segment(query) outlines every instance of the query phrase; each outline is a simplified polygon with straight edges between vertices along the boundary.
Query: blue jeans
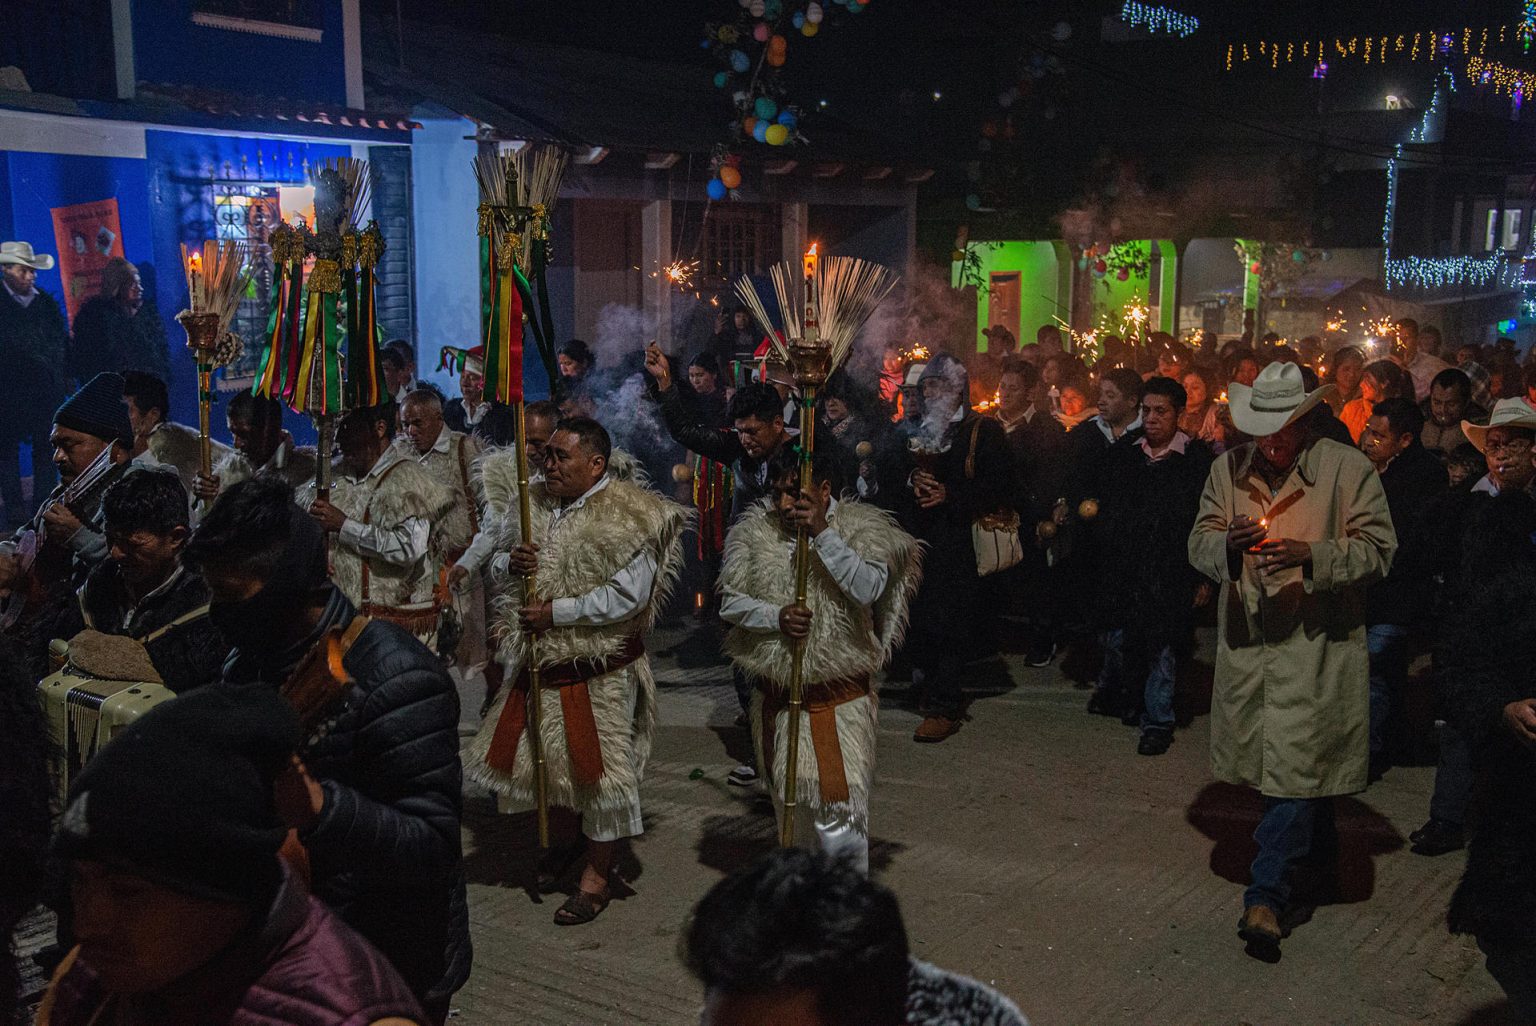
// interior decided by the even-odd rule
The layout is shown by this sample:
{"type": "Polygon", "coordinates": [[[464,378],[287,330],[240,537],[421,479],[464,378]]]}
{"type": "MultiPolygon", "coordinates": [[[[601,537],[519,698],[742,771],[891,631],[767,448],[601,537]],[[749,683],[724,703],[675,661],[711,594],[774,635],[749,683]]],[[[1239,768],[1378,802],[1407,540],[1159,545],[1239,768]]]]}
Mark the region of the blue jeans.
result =
{"type": "Polygon", "coordinates": [[[1369,752],[1374,757],[1383,751],[1385,743],[1385,727],[1394,696],[1401,688],[1406,678],[1409,652],[1408,628],[1395,624],[1379,624],[1367,626],[1367,640],[1369,663],[1369,752]]]}
{"type": "Polygon", "coordinates": [[[1130,697],[1135,693],[1132,684],[1134,676],[1144,676],[1141,685],[1143,711],[1141,729],[1158,729],[1172,731],[1174,727],[1173,701],[1176,675],[1175,659],[1172,645],[1165,645],[1151,653],[1125,628],[1112,628],[1101,632],[1100,639],[1103,652],[1103,662],[1095,688],[1100,694],[1130,697]]]}
{"type": "Polygon", "coordinates": [[[1259,851],[1251,866],[1251,883],[1244,895],[1244,906],[1266,905],[1278,914],[1285,911],[1291,898],[1294,869],[1301,862],[1327,866],[1337,859],[1338,843],[1332,798],[1278,798],[1264,795],[1264,814],[1254,834],[1259,851]]]}
{"type": "Polygon", "coordinates": [[[1150,655],[1144,687],[1144,710],[1141,722],[1141,730],[1156,729],[1172,731],[1174,727],[1174,716],[1173,703],[1176,674],[1175,658],[1172,646],[1166,645],[1150,655]]]}

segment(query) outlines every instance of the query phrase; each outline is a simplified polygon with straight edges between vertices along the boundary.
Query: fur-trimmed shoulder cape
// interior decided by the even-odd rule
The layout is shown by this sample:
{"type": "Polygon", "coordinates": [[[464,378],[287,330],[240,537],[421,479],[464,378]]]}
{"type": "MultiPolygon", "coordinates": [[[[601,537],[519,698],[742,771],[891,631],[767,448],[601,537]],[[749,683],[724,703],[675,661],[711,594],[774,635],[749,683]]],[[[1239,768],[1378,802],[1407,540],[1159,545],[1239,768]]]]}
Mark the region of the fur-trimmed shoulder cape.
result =
{"type": "MultiPolygon", "coordinates": [[[[159,463],[175,470],[184,485],[190,493],[196,474],[200,471],[201,457],[200,437],[197,430],[189,426],[167,421],[160,424],[148,435],[147,442],[148,451],[159,463]]],[[[212,466],[217,467],[233,452],[229,447],[217,441],[210,440],[212,466]]]]}
{"type": "MultiPolygon", "coordinates": [[[[411,459],[399,459],[383,475],[366,477],[357,482],[339,474],[332,486],[331,501],[350,519],[377,527],[391,527],[411,517],[425,518],[432,526],[427,559],[406,568],[377,559],[369,559],[369,602],[397,606],[429,601],[443,555],[440,526],[453,504],[453,495],[411,459]]],[[[334,581],[352,603],[361,605],[362,555],[347,545],[334,544],[330,553],[334,581]]],[[[301,488],[295,500],[305,509],[314,499],[314,484],[312,480],[301,488]]]]}
{"type": "MultiPolygon", "coordinates": [[[[840,501],[830,515],[829,524],[861,558],[882,563],[890,570],[886,588],[870,610],[863,609],[842,592],[815,554],[811,554],[807,602],[813,613],[811,633],[805,645],[804,680],[813,683],[824,683],[859,674],[874,674],[886,663],[905,632],[909,604],[921,578],[920,544],[885,511],[856,501],[840,501]]],[[[795,598],[794,541],[765,503],[757,503],[744,514],[727,535],[719,587],[779,606],[791,604],[795,598]]],[[[792,647],[782,634],[749,631],[738,627],[728,633],[725,652],[748,674],[787,687],[791,678],[792,647]]]]}
{"type": "Polygon", "coordinates": [[[440,525],[435,525],[448,552],[468,546],[480,522],[481,508],[475,467],[481,453],[480,441],[473,436],[445,429],[450,435],[448,453],[429,452],[424,458],[409,440],[397,439],[391,447],[402,457],[414,463],[451,495],[452,501],[448,512],[440,525]]]}

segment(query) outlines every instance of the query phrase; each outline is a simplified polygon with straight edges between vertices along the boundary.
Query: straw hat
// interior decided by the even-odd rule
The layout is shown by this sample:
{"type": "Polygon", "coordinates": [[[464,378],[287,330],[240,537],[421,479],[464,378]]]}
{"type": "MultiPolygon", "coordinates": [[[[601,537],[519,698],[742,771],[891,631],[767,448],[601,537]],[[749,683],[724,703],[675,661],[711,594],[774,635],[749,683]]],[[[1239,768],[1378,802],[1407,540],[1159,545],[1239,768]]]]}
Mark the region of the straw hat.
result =
{"type": "Polygon", "coordinates": [[[55,264],[54,258],[48,254],[36,255],[30,243],[22,241],[7,241],[0,244],[0,265],[23,265],[36,270],[48,270],[53,268],[55,264]]]}
{"type": "Polygon", "coordinates": [[[1482,452],[1486,453],[1486,436],[1490,429],[1496,427],[1514,427],[1536,430],[1536,411],[1522,397],[1501,399],[1495,405],[1487,425],[1479,425],[1463,420],[1462,425],[1463,432],[1472,445],[1482,452]]]}
{"type": "Polygon", "coordinates": [[[1234,381],[1228,385],[1229,409],[1234,425],[1244,433],[1257,438],[1273,434],[1299,419],[1334,391],[1334,385],[1326,385],[1307,394],[1300,367],[1290,362],[1275,362],[1264,368],[1250,387],[1234,381]]]}

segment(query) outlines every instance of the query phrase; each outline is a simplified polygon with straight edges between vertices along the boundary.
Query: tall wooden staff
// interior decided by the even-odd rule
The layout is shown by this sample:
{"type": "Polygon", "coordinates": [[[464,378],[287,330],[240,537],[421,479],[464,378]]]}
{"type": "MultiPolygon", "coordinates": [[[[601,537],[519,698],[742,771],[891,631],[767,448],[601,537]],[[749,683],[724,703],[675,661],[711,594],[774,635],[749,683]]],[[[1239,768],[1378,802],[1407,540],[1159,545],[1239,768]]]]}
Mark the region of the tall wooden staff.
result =
{"type": "Polygon", "coordinates": [[[247,247],[235,242],[210,242],[190,251],[185,244],[181,247],[183,267],[188,286],[189,307],[176,316],[187,335],[187,345],[195,360],[198,380],[200,471],[205,478],[212,476],[210,416],[213,397],[212,376],[214,371],[238,359],[244,346],[240,339],[229,330],[240,301],[244,296],[251,280],[247,247]]]}
{"type": "MultiPolygon", "coordinates": [[[[799,266],[787,261],[770,268],[782,325],[775,325],[749,277],[737,281],[736,292],[768,333],[776,356],[788,365],[801,394],[800,443],[800,494],[810,495],[815,437],[815,409],[817,394],[829,376],[849,358],[856,333],[896,283],[897,277],[884,266],[852,258],[821,258],[814,242],[799,266]]],[[[784,784],[784,809],[780,832],[781,847],[793,846],[797,796],[800,726],[803,710],[805,639],[797,639],[792,646],[792,665],[787,710],[786,770],[784,784]]],[[[809,534],[803,526],[797,529],[795,555],[796,605],[806,603],[810,568],[809,534]]],[[[763,730],[772,731],[775,725],[767,722],[763,730]]]]}
{"type": "MultiPolygon", "coordinates": [[[[523,373],[523,337],[525,320],[533,330],[542,354],[549,341],[542,336],[537,310],[524,311],[534,306],[533,292],[519,265],[530,268],[542,286],[549,234],[548,211],[553,208],[568,156],[554,147],[528,147],[516,154],[480,154],[473,163],[479,189],[478,232],[481,246],[485,375],[484,400],[511,404],[515,410],[519,524],[524,544],[533,541],[523,373]]],[[[548,848],[548,774],[542,737],[542,686],[537,634],[527,632],[528,687],[526,728],[533,764],[539,846],[548,848]]],[[[524,605],[537,601],[533,574],[522,576],[524,605]]],[[[540,288],[546,306],[548,289],[540,288]]],[[[541,320],[551,322],[546,308],[541,320]]]]}

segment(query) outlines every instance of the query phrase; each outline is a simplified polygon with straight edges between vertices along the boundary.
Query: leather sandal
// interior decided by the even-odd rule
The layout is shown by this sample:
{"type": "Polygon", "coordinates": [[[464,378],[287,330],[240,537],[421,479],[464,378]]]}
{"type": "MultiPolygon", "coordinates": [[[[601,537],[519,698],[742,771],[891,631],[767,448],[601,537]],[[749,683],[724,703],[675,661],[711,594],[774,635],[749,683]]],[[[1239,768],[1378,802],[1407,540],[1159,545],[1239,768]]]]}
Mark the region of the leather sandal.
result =
{"type": "Polygon", "coordinates": [[[555,913],[554,924],[564,926],[582,925],[592,922],[603,912],[612,900],[610,888],[599,894],[578,890],[570,896],[555,913]]]}
{"type": "Polygon", "coordinates": [[[540,858],[536,867],[536,886],[539,893],[549,893],[559,889],[560,882],[570,874],[576,863],[585,852],[585,844],[583,840],[579,839],[571,844],[553,847],[540,858]]]}

